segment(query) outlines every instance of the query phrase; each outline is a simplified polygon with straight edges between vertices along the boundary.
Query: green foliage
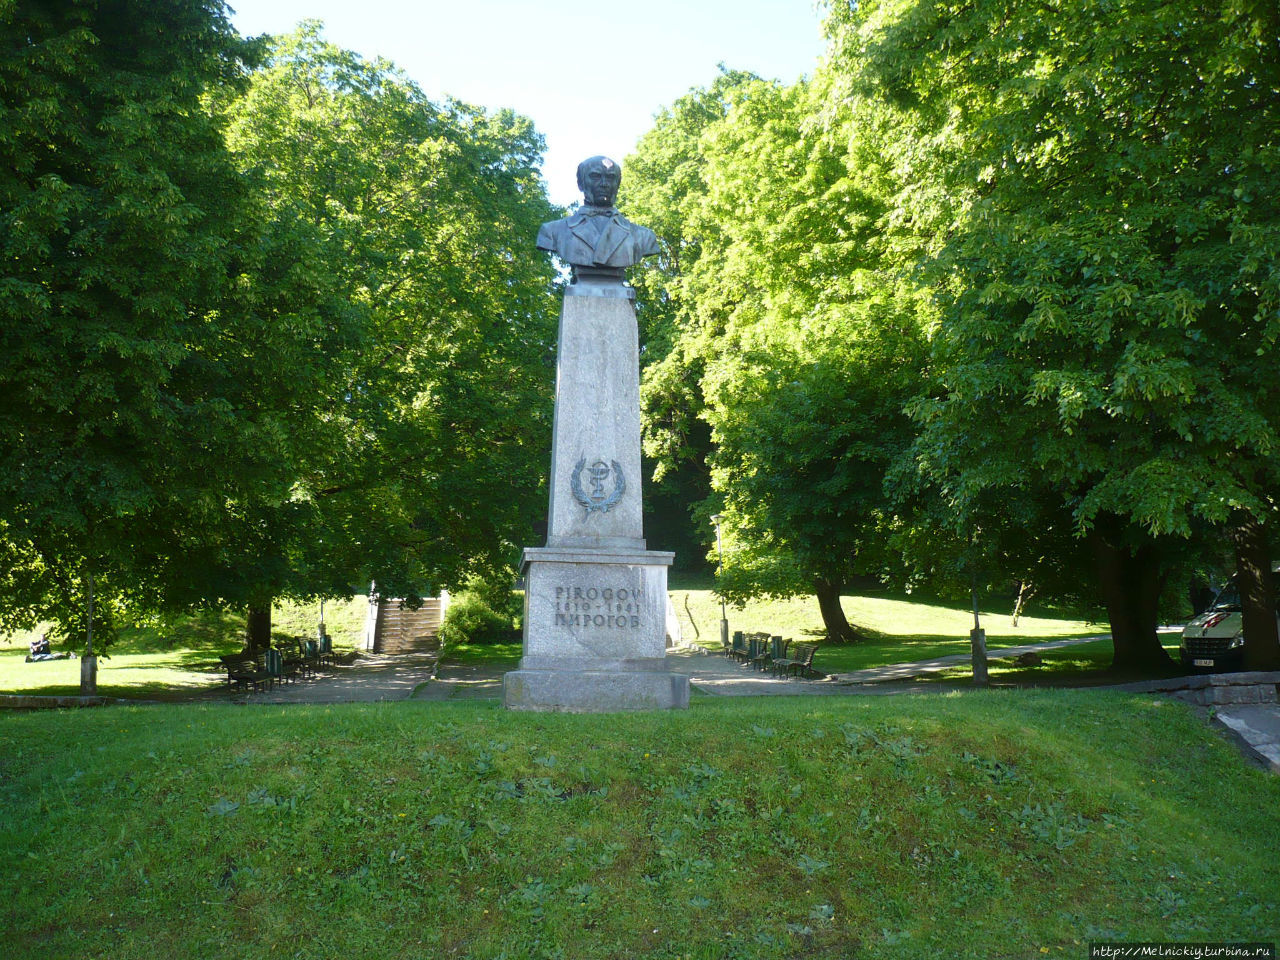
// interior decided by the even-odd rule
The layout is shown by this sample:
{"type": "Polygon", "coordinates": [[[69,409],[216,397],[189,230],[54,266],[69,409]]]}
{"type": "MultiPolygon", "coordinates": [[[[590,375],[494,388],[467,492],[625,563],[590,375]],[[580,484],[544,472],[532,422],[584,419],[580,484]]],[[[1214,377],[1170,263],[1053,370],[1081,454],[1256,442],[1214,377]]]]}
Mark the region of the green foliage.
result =
{"type": "Polygon", "coordinates": [[[1034,506],[1053,528],[1091,534],[1103,587],[1124,581],[1110,601],[1117,638],[1144,633],[1155,660],[1152,570],[1169,569],[1170,542],[1250,514],[1264,521],[1272,514],[1280,424],[1280,398],[1271,375],[1280,325],[1280,287],[1272,267],[1280,251],[1276,88],[1280,75],[1274,53],[1275,12],[1261,4],[1059,1],[1045,9],[988,0],[979,3],[873,2],[831,8],[832,74],[856,116],[887,116],[897,132],[885,141],[887,161],[900,182],[900,216],[931,242],[925,272],[942,310],[931,340],[928,389],[910,407],[920,432],[912,456],[964,524],[976,530],[1015,499],[1034,506]]]}
{"type": "Polygon", "coordinates": [[[481,704],[376,704],[253,710],[217,708],[127,708],[7,717],[0,734],[6,784],[0,795],[0,846],[11,853],[1,911],[9,951],[21,956],[74,954],[123,958],[262,955],[289,929],[293,950],[312,956],[628,957],[895,958],[1079,955],[1087,939],[1200,941],[1275,939],[1277,867],[1257,851],[1280,844],[1280,780],[1251,768],[1186,705],[1150,697],[1078,691],[890,698],[707,698],[680,715],[538,716],[508,714],[481,704]],[[227,922],[239,910],[253,922],[227,922]]]}
{"type": "Polygon", "coordinates": [[[345,597],[373,579],[383,592],[410,597],[507,564],[541,512],[542,439],[549,430],[551,382],[545,363],[554,336],[550,265],[522,252],[540,223],[553,215],[536,170],[542,142],[525,118],[454,103],[434,105],[398,71],[324,44],[313,24],[262,49],[235,36],[219,3],[100,2],[0,6],[0,260],[0,381],[7,397],[0,430],[0,626],[24,626],[48,617],[80,633],[92,589],[95,636],[107,640],[118,626],[110,614],[229,604],[268,610],[274,597],[345,597]],[[499,477],[533,477],[514,496],[499,477]]]}
{"type": "Polygon", "coordinates": [[[1280,288],[1264,266],[1280,253],[1273,88],[1277,69],[1256,38],[1268,29],[1260,7],[1158,3],[1056,4],[1055,16],[991,1],[959,11],[932,4],[860,5],[857,14],[836,11],[832,25],[848,45],[842,65],[860,90],[877,92],[902,107],[909,133],[896,146],[900,164],[916,158],[925,137],[941,140],[931,162],[914,173],[931,198],[946,191],[947,205],[912,209],[949,233],[936,262],[948,308],[933,345],[940,390],[917,406],[926,469],[950,479],[961,506],[989,486],[1023,487],[1029,474],[1070,498],[1077,524],[1086,528],[1101,511],[1119,514],[1154,533],[1189,534],[1196,516],[1221,523],[1233,507],[1269,513],[1261,494],[1274,463],[1276,398],[1267,373],[1280,317],[1280,288]],[[876,34],[855,34],[860,24],[875,20],[876,34]]]}
{"type": "MultiPolygon", "coordinates": [[[[682,251],[644,278],[675,310],[672,347],[646,373],[649,454],[659,457],[659,472],[700,453],[688,447],[689,419],[697,415],[711,427],[706,457],[713,489],[699,514],[722,513],[728,536],[722,591],[731,598],[837,590],[854,575],[897,575],[900,564],[886,548],[894,521],[885,475],[912,437],[903,406],[916,389],[928,299],[885,267],[890,209],[872,149],[831,134],[814,120],[828,93],[822,82],[785,88],[743,75],[725,74],[709,90],[692,92],[663,117],[628,164],[651,179],[635,192],[641,201],[678,203],[667,246],[682,251]]],[[[827,625],[832,638],[843,636],[845,626],[835,620],[827,625]]]]}
{"type": "Polygon", "coordinates": [[[253,50],[230,30],[222,5],[190,0],[159,4],[128,0],[92,0],[78,4],[30,3],[0,5],[0,382],[5,398],[0,421],[0,622],[13,627],[53,615],[78,632],[87,625],[87,593],[95,592],[95,633],[105,642],[113,631],[107,615],[124,599],[156,603],[166,577],[181,575],[182,526],[195,515],[217,509],[215,492],[233,472],[235,442],[254,425],[238,416],[222,391],[248,368],[225,359],[241,356],[254,332],[233,304],[234,278],[241,268],[246,191],[224,147],[221,124],[201,104],[206,92],[238,86],[253,50]]]}
{"type": "MultiPolygon", "coordinates": [[[[367,60],[325,42],[312,22],[294,35],[276,39],[245,97],[228,102],[229,141],[243,172],[259,185],[269,226],[268,241],[285,249],[330,323],[297,359],[322,377],[301,419],[291,425],[286,449],[294,476],[285,499],[252,501],[245,516],[250,527],[269,531],[265,541],[245,542],[237,568],[261,595],[338,596],[350,593],[350,584],[375,580],[381,595],[411,597],[461,583],[470,572],[504,567],[542,506],[536,482],[515,491],[495,477],[543,475],[540,439],[549,429],[551,383],[544,364],[554,336],[550,265],[522,252],[539,224],[553,215],[536,170],[542,141],[524,118],[456,103],[434,104],[392,64],[367,60]]],[[[276,280],[287,287],[296,280],[287,273],[276,280]]]]}
{"type": "Polygon", "coordinates": [[[440,642],[447,647],[458,645],[510,643],[519,639],[519,621],[521,613],[521,597],[513,591],[475,590],[468,589],[451,598],[440,631],[440,642]]]}
{"type": "Polygon", "coordinates": [[[663,254],[630,270],[630,281],[636,289],[641,348],[644,453],[653,466],[653,483],[646,487],[646,529],[656,544],[675,551],[677,564],[700,567],[711,528],[706,516],[716,511],[696,509],[710,494],[710,476],[706,459],[711,447],[710,430],[700,415],[705,407],[699,383],[704,369],[697,301],[688,286],[688,278],[707,249],[713,250],[720,223],[702,214],[710,175],[701,139],[760,81],[754,74],[724,69],[706,88],[695,88],[657,115],[654,127],[642,137],[635,152],[626,159],[620,204],[634,219],[652,228],[659,238],[663,254]]]}

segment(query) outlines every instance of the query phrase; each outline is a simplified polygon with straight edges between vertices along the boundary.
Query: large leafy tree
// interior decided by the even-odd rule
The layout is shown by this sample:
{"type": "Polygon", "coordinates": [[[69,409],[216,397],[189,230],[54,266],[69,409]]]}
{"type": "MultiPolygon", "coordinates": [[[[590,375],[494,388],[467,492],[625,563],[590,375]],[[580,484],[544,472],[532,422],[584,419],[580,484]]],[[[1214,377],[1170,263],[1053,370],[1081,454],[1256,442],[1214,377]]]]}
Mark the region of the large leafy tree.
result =
{"type": "MultiPolygon", "coordinates": [[[[668,356],[649,370],[650,440],[667,440],[666,456],[679,455],[682,425],[693,414],[711,426],[709,461],[714,489],[703,510],[723,509],[731,547],[720,589],[733,598],[814,593],[831,640],[856,638],[838,603],[841,590],[859,575],[881,577],[891,560],[885,548],[894,519],[885,475],[911,437],[903,407],[918,381],[922,313],[929,303],[881,267],[889,247],[882,173],[866,146],[815,122],[826,87],[801,83],[789,88],[740,77],[722,113],[697,112],[684,151],[688,175],[664,176],[649,192],[670,192],[672,182],[690,186],[678,197],[680,233],[667,243],[683,253],[678,275],[665,284],[679,307],[678,335],[668,356]],[[653,399],[663,400],[676,415],[662,419],[653,399]],[[692,390],[696,403],[680,401],[692,390]]],[[[692,94],[682,109],[704,106],[692,94]]]]}
{"type": "Polygon", "coordinates": [[[1277,437],[1276,337],[1280,330],[1280,169],[1280,15],[1272,4],[1119,0],[1106,4],[1059,0],[1033,7],[1008,0],[869,2],[832,10],[833,62],[853,103],[888,103],[898,112],[900,133],[891,155],[905,183],[902,206],[922,232],[940,239],[931,267],[945,312],[932,343],[936,391],[913,409],[921,426],[919,461],[964,511],[992,492],[1057,501],[1091,543],[1111,617],[1117,667],[1144,668],[1166,660],[1154,631],[1166,546],[1207,521],[1235,531],[1248,606],[1249,663],[1274,663],[1279,654],[1267,575],[1266,533],[1273,524],[1277,437]]]}
{"type": "MultiPolygon", "coordinates": [[[[552,381],[546,363],[554,337],[551,268],[531,247],[539,223],[554,217],[537,174],[542,142],[525,119],[501,111],[492,115],[460,103],[435,104],[391,64],[369,61],[322,41],[317,24],[306,24],[296,35],[277,39],[246,95],[229,103],[230,142],[241,167],[264,197],[267,243],[285,250],[290,271],[301,272],[323,321],[296,360],[313,387],[273,453],[290,464],[290,485],[270,496],[244,498],[240,536],[229,535],[218,544],[217,568],[228,573],[230,589],[264,616],[273,597],[349,593],[352,583],[375,581],[382,594],[407,596],[507,568],[540,511],[552,381]]],[[[285,274],[266,283],[268,299],[273,284],[295,285],[296,278],[285,274]]]]}
{"type": "Polygon", "coordinates": [[[312,29],[279,44],[250,85],[244,63],[260,53],[231,32],[219,3],[95,3],[6,6],[0,70],[4,273],[0,283],[1,378],[8,400],[0,417],[0,543],[5,625],[47,617],[82,627],[91,586],[99,637],[111,611],[204,603],[248,604],[259,643],[265,641],[272,597],[338,595],[373,577],[387,590],[406,594],[507,565],[537,509],[549,408],[550,268],[531,250],[538,223],[552,215],[535,172],[541,145],[526,120],[453,104],[437,107],[387,64],[370,64],[321,43],[312,29]]]}
{"type": "Polygon", "coordinates": [[[632,218],[656,231],[663,253],[631,270],[631,283],[638,289],[637,308],[640,328],[645,454],[653,468],[653,483],[646,491],[646,529],[655,542],[677,552],[677,563],[698,563],[713,529],[707,518],[716,511],[705,507],[710,493],[710,431],[705,419],[700,384],[705,367],[705,341],[714,337],[724,324],[688,286],[704,251],[716,252],[722,226],[704,210],[711,171],[703,137],[760,81],[754,74],[723,68],[708,86],[693,89],[662,111],[626,161],[620,204],[632,218]]]}
{"type": "Polygon", "coordinates": [[[0,6],[0,392],[0,553],[2,557],[0,624],[10,626],[52,615],[70,632],[88,629],[88,595],[96,587],[98,636],[109,639],[111,614],[123,597],[154,603],[170,570],[167,564],[193,511],[218,508],[213,494],[240,436],[258,428],[227,404],[223,387],[245,369],[221,362],[261,334],[233,302],[234,279],[243,268],[246,191],[225,149],[220,123],[202,106],[206,93],[240,83],[252,51],[229,27],[222,3],[193,0],[157,4],[132,0],[89,0],[75,3],[34,1],[0,6]]]}

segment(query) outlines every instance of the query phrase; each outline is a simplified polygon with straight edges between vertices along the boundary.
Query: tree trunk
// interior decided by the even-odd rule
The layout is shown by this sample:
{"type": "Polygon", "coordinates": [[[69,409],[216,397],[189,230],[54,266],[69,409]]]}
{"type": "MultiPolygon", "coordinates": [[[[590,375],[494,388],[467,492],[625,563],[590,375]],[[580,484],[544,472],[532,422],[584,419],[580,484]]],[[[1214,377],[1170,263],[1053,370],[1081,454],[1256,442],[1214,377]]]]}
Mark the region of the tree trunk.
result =
{"type": "Polygon", "coordinates": [[[1280,632],[1277,628],[1275,599],[1271,569],[1271,561],[1266,527],[1251,514],[1242,512],[1236,515],[1231,532],[1236,561],[1236,580],[1241,601],[1244,642],[1244,665],[1247,670],[1280,670],[1280,632]]]}
{"type": "Polygon", "coordinates": [[[1034,587],[1027,581],[1019,581],[1019,589],[1012,615],[1012,627],[1017,628],[1022,611],[1025,603],[1030,597],[1034,591],[1034,587]]]}
{"type": "Polygon", "coordinates": [[[247,648],[255,652],[265,650],[271,645],[271,607],[269,603],[262,608],[250,607],[247,619],[247,648]]]}
{"type": "Polygon", "coordinates": [[[840,585],[819,578],[815,583],[815,592],[826,631],[827,641],[835,643],[851,643],[863,639],[849,623],[840,604],[840,585]]]}
{"type": "Polygon", "coordinates": [[[1171,660],[1158,639],[1158,603],[1162,585],[1157,548],[1149,541],[1136,548],[1127,546],[1121,541],[1122,522],[1118,518],[1100,519],[1091,536],[1100,588],[1107,606],[1113,641],[1113,661],[1110,668],[1116,672],[1151,674],[1160,672],[1172,666],[1171,660]]]}
{"type": "Polygon", "coordinates": [[[93,574],[89,573],[86,579],[86,604],[87,608],[86,629],[86,651],[81,664],[80,696],[96,696],[97,660],[93,652],[93,574]]]}

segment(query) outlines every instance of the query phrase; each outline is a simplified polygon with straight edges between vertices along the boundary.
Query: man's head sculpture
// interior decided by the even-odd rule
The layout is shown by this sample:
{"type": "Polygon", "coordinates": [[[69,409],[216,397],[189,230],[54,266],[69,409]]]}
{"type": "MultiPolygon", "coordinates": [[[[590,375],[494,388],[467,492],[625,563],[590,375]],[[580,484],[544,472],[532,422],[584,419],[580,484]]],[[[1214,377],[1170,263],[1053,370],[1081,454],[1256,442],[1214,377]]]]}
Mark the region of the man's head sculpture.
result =
{"type": "Polygon", "coordinates": [[[586,203],[564,219],[542,224],[537,239],[537,247],[554,253],[573,268],[573,286],[584,282],[622,284],[624,270],[639,263],[642,259],[660,253],[654,232],[629,221],[613,207],[621,180],[621,165],[608,157],[592,156],[577,166],[577,182],[586,203]]]}
{"type": "Polygon", "coordinates": [[[584,196],[587,205],[595,207],[612,207],[617,195],[621,180],[621,165],[608,157],[600,156],[593,156],[581,162],[577,169],[577,183],[584,196]]]}

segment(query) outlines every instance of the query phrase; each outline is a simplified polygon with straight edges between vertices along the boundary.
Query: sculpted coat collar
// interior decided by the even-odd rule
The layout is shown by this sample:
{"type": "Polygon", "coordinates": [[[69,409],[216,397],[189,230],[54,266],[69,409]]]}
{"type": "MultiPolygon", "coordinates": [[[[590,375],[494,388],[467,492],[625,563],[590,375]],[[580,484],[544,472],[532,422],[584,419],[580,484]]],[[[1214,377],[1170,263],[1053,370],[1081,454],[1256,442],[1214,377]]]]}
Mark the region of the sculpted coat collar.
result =
{"type": "Polygon", "coordinates": [[[567,220],[570,231],[593,251],[592,258],[596,264],[606,264],[621,245],[631,238],[630,224],[613,208],[601,208],[595,207],[581,209],[567,220]],[[597,212],[587,213],[587,209],[597,212]]]}

